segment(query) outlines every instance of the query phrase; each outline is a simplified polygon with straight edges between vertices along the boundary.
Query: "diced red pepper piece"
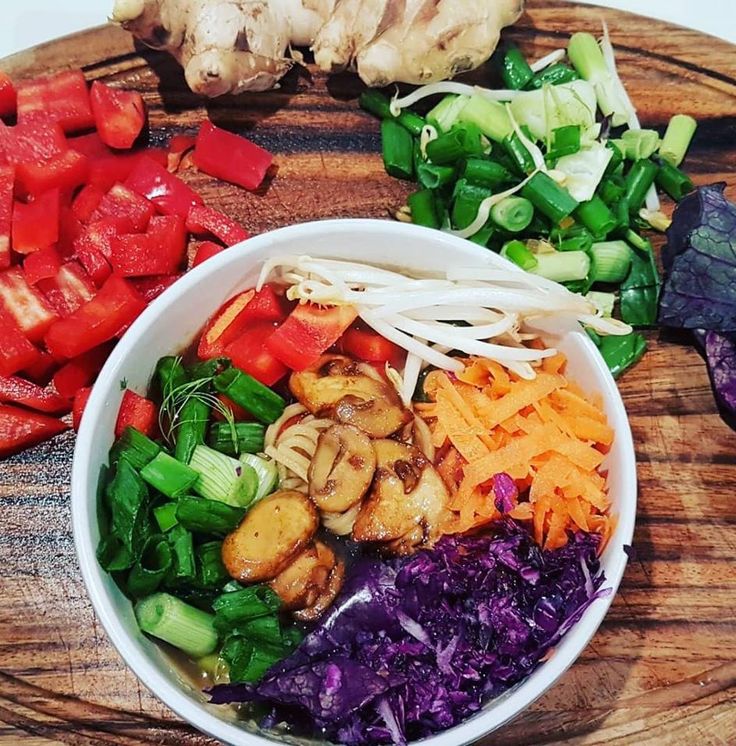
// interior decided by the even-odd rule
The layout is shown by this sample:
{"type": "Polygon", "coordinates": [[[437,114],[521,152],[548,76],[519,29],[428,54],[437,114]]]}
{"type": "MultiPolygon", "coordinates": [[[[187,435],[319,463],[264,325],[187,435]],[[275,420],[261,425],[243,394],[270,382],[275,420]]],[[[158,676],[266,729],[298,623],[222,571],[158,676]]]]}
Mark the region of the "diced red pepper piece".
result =
{"type": "Polygon", "coordinates": [[[36,347],[29,341],[13,318],[0,307],[0,375],[12,375],[33,365],[37,362],[40,354],[36,347]]]}
{"type": "MultiPolygon", "coordinates": [[[[236,422],[249,421],[253,421],[253,416],[245,409],[231,400],[230,398],[223,394],[217,394],[216,397],[224,407],[230,410],[233,418],[236,422]]],[[[214,408],[212,414],[213,419],[217,421],[225,421],[225,418],[219,408],[214,408]]]]}
{"type": "Polygon", "coordinates": [[[41,412],[54,413],[68,412],[70,407],[68,400],[64,398],[52,387],[43,388],[23,378],[16,376],[0,376],[0,402],[9,402],[22,405],[41,412]]]}
{"type": "Polygon", "coordinates": [[[39,280],[55,277],[61,267],[62,261],[58,251],[53,245],[27,255],[23,263],[23,272],[27,281],[32,285],[38,284],[39,280]]]}
{"type": "Polygon", "coordinates": [[[119,438],[127,427],[131,426],[150,437],[155,435],[157,429],[158,413],[156,406],[153,402],[137,394],[129,389],[125,390],[121,404],[115,428],[115,437],[119,438]]]}
{"type": "Polygon", "coordinates": [[[52,189],[34,198],[31,202],[25,203],[16,201],[13,207],[12,222],[12,247],[15,252],[26,254],[55,244],[59,238],[59,227],[60,193],[58,189],[52,189]]]}
{"type": "Polygon", "coordinates": [[[0,166],[0,269],[4,269],[10,266],[11,262],[11,239],[14,181],[14,167],[10,166],[0,166]]]}
{"type": "Polygon", "coordinates": [[[198,245],[196,249],[192,263],[192,269],[208,259],[218,254],[227,248],[224,246],[211,241],[201,241],[198,245]]]}
{"type": "Polygon", "coordinates": [[[181,274],[172,274],[174,275],[155,276],[139,278],[132,278],[131,282],[147,303],[151,302],[160,295],[177,280],[183,275],[181,274]]]}
{"type": "Polygon", "coordinates": [[[97,208],[91,216],[91,220],[95,221],[105,217],[112,217],[127,221],[128,226],[128,232],[140,232],[145,230],[155,211],[154,203],[122,184],[114,184],[102,199],[97,208]]]}
{"type": "Polygon", "coordinates": [[[77,194],[74,198],[72,204],[72,211],[74,215],[81,223],[85,223],[89,222],[93,212],[97,209],[106,192],[98,186],[93,184],[86,184],[77,194]]]}
{"type": "MultiPolygon", "coordinates": [[[[88,157],[92,160],[103,158],[109,158],[114,156],[114,152],[103,142],[100,136],[96,131],[90,133],[69,138],[66,140],[68,147],[88,157]]],[[[120,157],[131,159],[131,154],[125,154],[120,157]]]]}
{"type": "Polygon", "coordinates": [[[74,258],[74,242],[81,233],[83,228],[82,224],[77,219],[69,206],[62,204],[59,215],[59,239],[57,244],[57,248],[63,259],[69,260],[74,258]]]}
{"type": "Polygon", "coordinates": [[[168,215],[178,215],[186,219],[191,207],[202,204],[202,198],[181,179],[153,160],[144,156],[140,158],[125,182],[126,186],[151,201],[161,213],[168,215]]]}
{"type": "Polygon", "coordinates": [[[81,233],[74,241],[74,250],[78,260],[95,284],[100,287],[110,275],[112,270],[107,257],[111,255],[112,251],[111,245],[114,238],[120,235],[116,219],[105,218],[85,226],[81,233]]]}
{"type": "Polygon", "coordinates": [[[335,343],[356,318],[356,310],[351,306],[329,306],[325,307],[310,303],[298,304],[286,320],[267,341],[267,349],[277,358],[292,370],[302,370],[315,363],[324,352],[335,343]]]}
{"type": "Polygon", "coordinates": [[[0,457],[4,457],[51,438],[67,429],[68,425],[60,420],[35,412],[8,405],[0,405],[0,457]]]}
{"type": "Polygon", "coordinates": [[[357,322],[346,331],[338,343],[345,354],[363,361],[384,363],[388,362],[394,367],[402,366],[407,353],[400,347],[366,326],[360,322],[357,322]]]}
{"type": "Polygon", "coordinates": [[[221,212],[213,208],[198,205],[191,208],[187,217],[186,227],[193,233],[209,233],[224,242],[227,246],[231,246],[249,238],[249,233],[236,222],[221,212]]]}
{"type": "Polygon", "coordinates": [[[91,278],[77,262],[69,262],[61,266],[53,278],[38,281],[38,287],[59,315],[64,318],[69,316],[95,296],[97,289],[91,278]]]}
{"type": "Polygon", "coordinates": [[[89,171],[89,163],[87,157],[73,150],[68,150],[63,153],[46,160],[19,163],[16,167],[16,182],[21,191],[27,194],[37,195],[52,189],[58,189],[62,191],[71,191],[86,181],[89,171]]]}
{"type": "Polygon", "coordinates": [[[192,150],[196,143],[196,138],[188,135],[175,135],[170,139],[167,157],[167,162],[166,166],[169,171],[173,173],[177,171],[185,154],[192,150]]]}
{"type": "Polygon", "coordinates": [[[72,426],[74,430],[78,432],[83,414],[92,391],[92,387],[90,386],[78,390],[74,397],[72,408],[72,426]]]}
{"type": "Polygon", "coordinates": [[[10,164],[27,163],[32,163],[52,158],[65,152],[68,148],[67,142],[63,132],[59,125],[51,122],[42,122],[31,124],[24,124],[20,123],[13,127],[0,127],[0,159],[10,164]]]}
{"type": "Polygon", "coordinates": [[[145,308],[145,301],[130,283],[113,273],[108,279],[94,298],[79,308],[70,316],[55,323],[49,330],[45,338],[46,346],[52,354],[71,359],[115,337],[133,321],[145,308]]]}
{"type": "Polygon", "coordinates": [[[70,399],[74,396],[77,390],[91,384],[96,378],[108,357],[113,347],[113,343],[105,343],[74,358],[60,368],[52,377],[52,381],[55,388],[61,396],[70,399]]]}
{"type": "Polygon", "coordinates": [[[0,117],[5,117],[14,115],[16,111],[16,100],[17,96],[15,87],[8,75],[0,71],[0,117]]]}
{"type": "Polygon", "coordinates": [[[206,120],[200,127],[193,156],[195,163],[200,170],[208,174],[251,190],[256,189],[262,182],[273,161],[273,156],[267,151],[243,137],[217,127],[206,120]]]}
{"type": "Polygon", "coordinates": [[[96,123],[91,110],[89,94],[84,76],[81,70],[68,70],[46,77],[18,83],[17,88],[17,115],[19,123],[45,121],[57,122],[65,132],[72,132],[93,127],[96,123]]]}
{"type": "Polygon", "coordinates": [[[146,122],[146,109],[141,95],[134,91],[122,90],[110,87],[99,81],[94,81],[91,87],[90,94],[90,101],[96,128],[103,142],[113,148],[126,149],[131,147],[141,132],[146,122]]]}
{"type": "Polygon", "coordinates": [[[26,337],[32,342],[42,339],[47,329],[59,318],[40,292],[30,285],[19,268],[11,268],[0,273],[0,306],[10,315],[26,337]]]}
{"type": "Polygon", "coordinates": [[[38,384],[44,385],[50,381],[51,377],[58,367],[58,362],[47,352],[43,351],[39,351],[34,362],[21,370],[23,375],[34,382],[38,384]]]}
{"type": "Polygon", "coordinates": [[[186,231],[183,218],[176,215],[163,215],[152,217],[146,234],[128,234],[113,238],[111,246],[112,250],[110,261],[114,270],[124,276],[139,276],[164,275],[176,273],[183,261],[186,251],[186,231]]]}
{"type": "Polygon", "coordinates": [[[269,322],[254,322],[233,342],[226,347],[225,356],[230,358],[234,366],[249,374],[267,386],[272,386],[284,377],[290,371],[283,363],[271,354],[266,346],[267,339],[274,333],[274,325],[269,322]]]}

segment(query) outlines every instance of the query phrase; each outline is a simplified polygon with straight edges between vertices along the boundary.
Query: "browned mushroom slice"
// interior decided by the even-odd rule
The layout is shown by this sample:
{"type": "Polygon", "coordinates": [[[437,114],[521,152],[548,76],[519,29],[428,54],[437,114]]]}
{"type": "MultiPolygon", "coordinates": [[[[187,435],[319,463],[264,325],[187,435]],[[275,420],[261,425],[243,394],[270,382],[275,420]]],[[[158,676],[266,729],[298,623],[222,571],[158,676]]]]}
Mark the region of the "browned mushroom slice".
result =
{"type": "Polygon", "coordinates": [[[301,610],[295,611],[293,615],[297,620],[304,621],[313,621],[319,618],[327,609],[331,604],[341,589],[344,581],[345,567],[342,559],[337,561],[322,592],[313,604],[301,610]]]}
{"type": "Polygon", "coordinates": [[[412,419],[412,415],[403,405],[395,389],[373,366],[338,355],[325,355],[314,366],[292,374],[289,383],[292,393],[311,413],[331,417],[345,424],[351,424],[366,432],[372,437],[383,438],[395,432],[412,419]]]}
{"type": "Polygon", "coordinates": [[[225,538],[222,549],[222,560],[231,577],[244,582],[255,582],[272,579],[286,568],[295,556],[300,553],[313,537],[319,525],[318,514],[312,502],[302,493],[294,491],[279,491],[263,499],[248,512],[238,528],[225,538]]]}
{"type": "Polygon", "coordinates": [[[270,585],[272,589],[280,598],[285,608],[291,610],[298,610],[314,605],[327,587],[328,582],[337,562],[335,555],[331,548],[319,540],[315,540],[302,551],[284,570],[271,581],[270,585]]]}
{"type": "Polygon", "coordinates": [[[362,505],[353,528],[353,540],[386,543],[386,549],[392,553],[405,554],[410,553],[420,546],[430,546],[439,538],[441,524],[446,516],[449,493],[444,483],[432,465],[417,447],[392,440],[377,440],[373,443],[377,458],[377,467],[371,492],[362,505]]]}
{"type": "Polygon", "coordinates": [[[310,464],[308,475],[310,497],[321,511],[342,513],[360,501],[370,486],[376,464],[376,455],[370,440],[366,434],[353,426],[337,424],[330,427],[321,434],[318,440],[316,450],[310,464]]]}
{"type": "Polygon", "coordinates": [[[347,510],[343,512],[322,512],[321,517],[322,523],[325,529],[338,536],[342,536],[350,534],[362,504],[358,502],[347,510]]]}

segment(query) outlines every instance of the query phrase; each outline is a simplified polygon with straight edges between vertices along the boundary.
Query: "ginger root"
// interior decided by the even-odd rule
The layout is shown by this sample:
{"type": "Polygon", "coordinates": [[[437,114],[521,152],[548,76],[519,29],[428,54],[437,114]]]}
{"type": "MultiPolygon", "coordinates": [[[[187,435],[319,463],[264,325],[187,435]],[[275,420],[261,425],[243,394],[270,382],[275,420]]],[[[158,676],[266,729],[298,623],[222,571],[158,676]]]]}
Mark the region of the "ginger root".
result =
{"type": "Polygon", "coordinates": [[[312,46],[317,66],[330,73],[353,68],[368,86],[383,86],[393,82],[421,84],[442,80],[481,65],[495,49],[502,28],[513,23],[523,11],[523,0],[115,0],[112,19],[150,47],[169,51],[183,66],[187,83],[193,91],[211,97],[227,94],[271,89],[295,62],[286,52],[293,46],[312,46]]]}

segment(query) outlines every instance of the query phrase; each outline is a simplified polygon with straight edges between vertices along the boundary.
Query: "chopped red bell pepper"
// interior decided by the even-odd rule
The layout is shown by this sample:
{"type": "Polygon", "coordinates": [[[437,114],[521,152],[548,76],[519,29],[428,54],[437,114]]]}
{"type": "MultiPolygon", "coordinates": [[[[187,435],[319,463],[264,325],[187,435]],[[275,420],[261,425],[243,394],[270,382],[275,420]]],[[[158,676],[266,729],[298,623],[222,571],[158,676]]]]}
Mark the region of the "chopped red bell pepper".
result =
{"type": "Polygon", "coordinates": [[[68,262],[60,267],[54,277],[40,280],[37,285],[51,305],[62,318],[66,318],[95,296],[97,289],[91,278],[77,262],[68,262]]]}
{"type": "Polygon", "coordinates": [[[77,219],[74,215],[70,206],[62,203],[59,215],[59,239],[57,243],[57,249],[64,260],[70,260],[75,257],[74,246],[74,242],[81,233],[83,228],[82,224],[77,219]]]}
{"type": "MultiPolygon", "coordinates": [[[[252,414],[225,395],[220,393],[215,396],[223,406],[231,411],[232,417],[236,422],[249,421],[253,420],[252,414]]],[[[217,421],[225,421],[225,417],[218,407],[214,407],[212,414],[213,418],[217,421]]]]}
{"type": "Polygon", "coordinates": [[[183,275],[181,274],[172,274],[174,275],[155,276],[139,278],[132,278],[131,282],[147,303],[151,302],[160,295],[177,280],[183,275]]]}
{"type": "Polygon", "coordinates": [[[198,245],[196,249],[192,263],[192,269],[208,259],[218,254],[227,248],[224,246],[211,241],[201,241],[198,245]]]}
{"type": "Polygon", "coordinates": [[[16,181],[20,190],[26,194],[38,195],[53,189],[58,189],[65,192],[73,190],[85,182],[89,172],[89,162],[87,157],[73,150],[68,150],[49,159],[17,163],[16,169],[16,181]]]}
{"type": "Polygon", "coordinates": [[[54,388],[48,386],[44,388],[23,378],[16,376],[0,376],[0,402],[9,402],[25,406],[38,411],[49,413],[56,413],[69,412],[70,402],[59,394],[54,388]]]}
{"type": "Polygon", "coordinates": [[[259,291],[249,290],[239,294],[222,306],[219,310],[208,322],[200,338],[197,354],[203,360],[223,355],[227,346],[232,342],[253,322],[264,321],[274,324],[284,319],[286,315],[282,299],[274,292],[272,286],[266,285],[259,291]]]}
{"type": "Polygon", "coordinates": [[[108,279],[95,297],[76,310],[72,315],[55,323],[49,330],[45,337],[46,346],[52,354],[71,359],[115,337],[143,311],[146,305],[144,300],[131,284],[113,273],[108,279]]]}
{"type": "Polygon", "coordinates": [[[394,367],[400,367],[404,362],[406,355],[406,351],[360,322],[356,322],[353,326],[347,329],[340,340],[339,345],[344,353],[355,358],[369,362],[389,363],[394,367]]]}
{"type": "Polygon", "coordinates": [[[55,157],[65,152],[69,147],[63,132],[58,124],[46,122],[20,124],[13,127],[0,127],[0,159],[10,164],[27,163],[32,163],[55,157]]]}
{"type": "Polygon", "coordinates": [[[90,386],[79,389],[74,396],[72,408],[72,426],[74,430],[78,432],[81,422],[83,414],[92,391],[92,387],[90,386]]]}
{"type": "Polygon", "coordinates": [[[77,194],[74,198],[72,204],[72,211],[74,215],[81,223],[85,223],[89,222],[93,212],[97,209],[106,192],[101,188],[94,184],[86,184],[77,194]]]}
{"type": "Polygon", "coordinates": [[[184,156],[193,149],[196,143],[196,138],[192,136],[180,134],[172,137],[169,143],[166,168],[174,174],[178,169],[184,156]]]}
{"type": "Polygon", "coordinates": [[[59,238],[59,227],[60,193],[58,189],[52,189],[34,198],[31,202],[25,203],[16,201],[13,206],[12,223],[12,247],[15,252],[26,254],[55,244],[59,238]]]}
{"type": "Polygon", "coordinates": [[[101,286],[112,272],[108,259],[112,252],[112,240],[121,234],[116,219],[105,218],[86,225],[74,242],[74,251],[78,260],[98,288],[101,286]]]}
{"type": "Polygon", "coordinates": [[[251,375],[266,386],[272,386],[284,377],[289,371],[285,365],[270,353],[266,346],[267,339],[274,333],[274,325],[270,322],[253,322],[231,343],[225,348],[225,356],[231,359],[234,366],[251,375]]]}
{"type": "Polygon", "coordinates": [[[39,358],[40,353],[23,333],[13,317],[8,314],[0,306],[0,375],[9,376],[34,365],[39,358]]]}
{"type": "Polygon", "coordinates": [[[47,352],[43,351],[39,351],[34,362],[21,370],[23,375],[37,384],[44,385],[50,381],[51,377],[58,367],[58,362],[47,352]]]}
{"type": "Polygon", "coordinates": [[[68,425],[60,420],[35,412],[8,405],[0,405],[0,457],[5,457],[51,438],[67,429],[68,425]]]}
{"type": "Polygon", "coordinates": [[[110,263],[115,271],[124,276],[136,276],[167,275],[176,273],[183,261],[186,251],[187,236],[183,218],[176,215],[162,215],[152,217],[145,234],[126,234],[112,239],[110,263]]]}
{"type": "Polygon", "coordinates": [[[16,101],[17,97],[16,90],[9,76],[3,72],[0,72],[0,117],[13,116],[16,112],[16,101]]]}
{"type": "Polygon", "coordinates": [[[200,205],[191,206],[186,222],[187,228],[194,233],[209,233],[230,246],[250,238],[249,233],[236,222],[218,210],[200,205]]]}
{"type": "Polygon", "coordinates": [[[130,189],[151,201],[161,213],[168,215],[178,215],[186,219],[191,207],[202,204],[202,198],[181,179],[153,160],[143,156],[139,160],[124,183],[130,189]]]}
{"type": "Polygon", "coordinates": [[[0,166],[0,269],[4,269],[10,266],[11,262],[11,239],[14,182],[14,167],[10,166],[0,166]]]}
{"type": "Polygon", "coordinates": [[[195,163],[200,170],[208,174],[251,190],[256,189],[262,182],[273,161],[273,156],[267,151],[243,137],[215,126],[206,120],[200,127],[193,156],[195,163]]]}
{"type": "Polygon", "coordinates": [[[19,123],[56,121],[66,133],[91,128],[96,124],[91,110],[89,94],[84,76],[81,70],[68,70],[46,77],[20,82],[17,86],[17,115],[19,123]]]}
{"type": "Polygon", "coordinates": [[[144,231],[155,211],[154,203],[122,184],[114,184],[102,199],[97,208],[92,214],[91,220],[95,221],[105,217],[113,217],[121,220],[121,227],[127,223],[127,232],[137,232],[144,231]]]}
{"type": "Polygon", "coordinates": [[[122,149],[130,148],[140,134],[146,122],[146,109],[141,95],[134,91],[122,90],[110,87],[99,81],[94,81],[91,87],[90,94],[90,101],[96,128],[102,141],[110,147],[122,149]]]}
{"type": "Polygon", "coordinates": [[[58,316],[41,293],[29,284],[20,269],[16,267],[0,272],[0,305],[13,319],[23,333],[32,342],[39,341],[52,324],[57,320],[58,316]]]}
{"type": "Polygon", "coordinates": [[[86,352],[74,358],[60,368],[52,377],[53,384],[57,392],[63,397],[71,399],[80,388],[90,385],[96,378],[108,357],[113,347],[113,343],[105,343],[86,352]]]}
{"type": "Polygon", "coordinates": [[[158,412],[156,406],[152,401],[137,394],[128,388],[124,393],[115,427],[115,437],[119,438],[127,427],[131,426],[150,437],[156,434],[158,419],[158,412]]]}
{"type": "Polygon", "coordinates": [[[324,352],[335,343],[356,318],[356,310],[351,306],[319,306],[308,302],[297,305],[285,321],[266,342],[267,349],[277,358],[292,370],[302,370],[315,363],[324,352]]]}
{"type": "Polygon", "coordinates": [[[52,246],[50,246],[27,255],[23,263],[23,272],[27,281],[32,285],[37,284],[39,280],[55,277],[61,267],[62,261],[58,251],[52,246]]]}

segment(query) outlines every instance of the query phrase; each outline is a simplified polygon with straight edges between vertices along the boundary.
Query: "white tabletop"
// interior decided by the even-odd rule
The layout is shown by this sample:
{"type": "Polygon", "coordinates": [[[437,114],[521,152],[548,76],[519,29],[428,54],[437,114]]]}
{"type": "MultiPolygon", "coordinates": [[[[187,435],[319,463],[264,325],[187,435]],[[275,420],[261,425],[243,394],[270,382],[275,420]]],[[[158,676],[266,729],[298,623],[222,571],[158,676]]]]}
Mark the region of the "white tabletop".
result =
{"type": "MultiPolygon", "coordinates": [[[[4,0],[0,28],[0,58],[33,45],[92,26],[104,23],[114,0],[71,0],[67,3],[53,0],[4,0]]],[[[617,8],[644,14],[703,31],[736,43],[736,2],[731,0],[639,0],[587,0],[593,4],[617,8]]]]}

